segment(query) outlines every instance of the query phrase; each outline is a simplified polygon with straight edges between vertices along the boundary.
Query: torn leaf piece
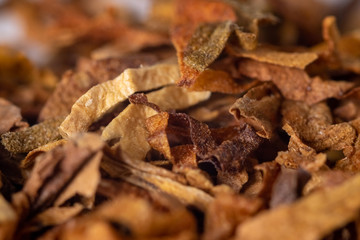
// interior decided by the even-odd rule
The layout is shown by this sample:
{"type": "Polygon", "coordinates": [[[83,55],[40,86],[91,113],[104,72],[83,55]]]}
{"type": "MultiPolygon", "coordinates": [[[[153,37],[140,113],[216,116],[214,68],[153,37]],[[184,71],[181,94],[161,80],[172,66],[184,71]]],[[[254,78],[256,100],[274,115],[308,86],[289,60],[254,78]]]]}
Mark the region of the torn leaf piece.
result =
{"type": "MultiPolygon", "coordinates": [[[[107,127],[103,130],[102,137],[103,141],[109,141],[119,139],[119,145],[124,152],[131,158],[140,159],[145,159],[146,153],[150,150],[150,146],[147,141],[148,134],[145,128],[145,120],[150,117],[156,114],[157,112],[148,106],[136,104],[131,104],[126,108],[115,118],[111,121],[107,127]]],[[[175,86],[169,86],[147,94],[148,101],[164,110],[177,109],[181,109],[189,107],[207,99],[210,97],[210,92],[190,92],[186,89],[175,86]]]]}
{"type": "Polygon", "coordinates": [[[73,106],[70,114],[66,118],[59,128],[63,137],[66,138],[75,133],[86,131],[91,124],[102,117],[106,112],[121,102],[125,100],[132,94],[139,91],[145,91],[157,88],[166,85],[175,83],[179,77],[179,72],[176,64],[164,63],[148,67],[133,69],[127,69],[118,77],[111,81],[108,81],[93,87],[85,94],[79,98],[73,106]]]}
{"type": "Polygon", "coordinates": [[[227,184],[232,187],[235,191],[239,191],[243,185],[248,181],[248,176],[247,172],[248,168],[251,168],[254,163],[249,157],[260,145],[262,142],[262,138],[258,136],[253,128],[246,124],[242,126],[237,126],[233,127],[233,132],[229,134],[232,136],[225,139],[221,144],[207,154],[204,161],[212,162],[218,170],[218,182],[227,184]]]}
{"type": "Polygon", "coordinates": [[[9,132],[1,135],[2,143],[7,150],[12,153],[23,153],[28,152],[36,148],[44,145],[50,142],[55,141],[61,139],[61,136],[58,129],[61,123],[64,119],[62,116],[57,118],[48,120],[21,131],[15,132],[9,132]]]}
{"type": "Polygon", "coordinates": [[[16,194],[15,199],[15,204],[20,212],[22,209],[21,200],[25,195],[30,207],[29,214],[38,213],[52,206],[60,206],[65,202],[75,196],[79,195],[83,205],[86,207],[91,207],[97,184],[100,178],[100,174],[98,170],[102,154],[100,151],[103,146],[103,142],[94,134],[87,134],[67,142],[64,146],[59,146],[40,156],[31,174],[22,191],[16,194]]]}
{"type": "Polygon", "coordinates": [[[292,204],[264,212],[238,226],[235,239],[247,240],[270,239],[268,240],[282,239],[297,240],[304,239],[313,240],[320,239],[330,233],[334,230],[350,222],[356,218],[360,209],[360,176],[357,175],[340,185],[331,189],[315,192],[292,204]]]}
{"type": "Polygon", "coordinates": [[[262,81],[272,81],[277,87],[285,98],[291,100],[305,101],[308,104],[313,104],[332,97],[339,98],[347,91],[355,85],[350,82],[341,81],[323,80],[319,77],[311,78],[305,71],[300,69],[280,66],[268,63],[255,61],[250,59],[242,59],[239,64],[239,72],[244,75],[262,81]]]}
{"type": "Polygon", "coordinates": [[[61,80],[41,111],[39,117],[40,121],[58,116],[67,116],[70,112],[72,106],[76,101],[80,97],[88,91],[92,86],[115,78],[127,68],[136,68],[143,64],[144,66],[155,63],[156,57],[149,55],[144,55],[136,54],[131,56],[119,58],[113,58],[101,60],[96,60],[80,59],[78,62],[76,71],[68,71],[64,73],[61,80]]]}
{"type": "Polygon", "coordinates": [[[237,47],[232,46],[227,48],[230,54],[239,57],[251,59],[256,61],[261,62],[282,66],[287,67],[291,67],[301,69],[305,69],[306,66],[313,62],[318,58],[318,54],[311,52],[283,52],[270,49],[271,48],[260,47],[250,51],[243,50],[237,47]]]}
{"type": "Polygon", "coordinates": [[[275,161],[281,165],[287,168],[296,169],[302,168],[310,172],[316,172],[322,168],[325,167],[327,158],[325,153],[318,153],[311,147],[303,143],[301,139],[297,135],[294,130],[289,124],[284,124],[283,128],[287,133],[291,137],[288,146],[288,151],[282,152],[284,151],[279,151],[275,161]]]}
{"type": "Polygon", "coordinates": [[[0,117],[1,115],[0,122],[0,135],[4,133],[9,131],[11,128],[16,127],[14,128],[22,127],[26,127],[29,125],[25,122],[22,122],[21,110],[17,107],[6,100],[2,98],[0,98],[0,117]]]}
{"type": "Polygon", "coordinates": [[[232,31],[235,26],[231,21],[224,21],[226,22],[211,24],[205,24],[201,25],[196,29],[183,53],[183,61],[185,65],[200,72],[204,71],[220,54],[224,48],[227,41],[232,31]]]}
{"type": "Polygon", "coordinates": [[[356,135],[356,131],[350,124],[345,122],[337,124],[333,124],[332,116],[329,108],[326,103],[322,102],[310,106],[302,102],[289,101],[285,101],[282,106],[283,123],[289,125],[302,142],[318,151],[330,149],[333,150],[341,150],[348,146],[350,146],[354,143],[356,135]]]}
{"type": "Polygon", "coordinates": [[[269,139],[272,137],[274,129],[277,127],[279,110],[281,98],[281,96],[277,89],[271,84],[263,84],[263,85],[250,89],[245,95],[237,100],[231,107],[229,111],[238,121],[242,118],[257,131],[256,133],[260,136],[269,139]]]}

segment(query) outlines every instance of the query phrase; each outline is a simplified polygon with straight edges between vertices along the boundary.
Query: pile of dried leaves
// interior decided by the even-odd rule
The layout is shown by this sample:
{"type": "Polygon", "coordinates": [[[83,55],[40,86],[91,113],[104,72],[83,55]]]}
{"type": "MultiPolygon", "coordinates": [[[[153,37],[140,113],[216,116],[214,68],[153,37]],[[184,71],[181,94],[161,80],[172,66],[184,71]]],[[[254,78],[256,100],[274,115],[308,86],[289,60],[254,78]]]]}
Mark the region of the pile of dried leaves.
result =
{"type": "Polygon", "coordinates": [[[354,19],[344,17],[357,1],[346,1],[336,8],[316,0],[289,1],[273,0],[263,1],[219,0],[155,0],[146,22],[138,21],[123,9],[114,8],[103,11],[97,5],[79,1],[10,1],[3,8],[19,13],[28,27],[28,41],[36,41],[51,51],[51,55],[45,67],[38,67],[20,53],[5,47],[0,48],[0,240],[17,239],[165,239],[243,240],[264,239],[360,239],[360,29],[341,33],[337,25],[359,27],[354,19]]]}

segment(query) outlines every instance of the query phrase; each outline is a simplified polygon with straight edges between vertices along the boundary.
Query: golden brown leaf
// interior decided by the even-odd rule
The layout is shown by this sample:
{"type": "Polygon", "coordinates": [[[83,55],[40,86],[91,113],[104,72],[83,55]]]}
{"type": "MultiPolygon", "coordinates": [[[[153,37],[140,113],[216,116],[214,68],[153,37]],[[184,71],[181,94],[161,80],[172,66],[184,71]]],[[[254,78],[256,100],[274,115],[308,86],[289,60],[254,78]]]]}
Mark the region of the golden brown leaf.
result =
{"type": "Polygon", "coordinates": [[[286,99],[304,101],[309,104],[313,104],[332,97],[339,98],[348,90],[353,87],[354,84],[350,82],[342,81],[323,80],[319,77],[311,78],[305,71],[300,69],[280,66],[263,62],[260,62],[249,59],[244,59],[240,61],[239,68],[240,74],[263,81],[272,81],[277,87],[286,99]]]}
{"type": "Polygon", "coordinates": [[[287,67],[291,67],[301,69],[305,69],[305,67],[314,61],[318,58],[318,54],[311,52],[283,52],[270,49],[271,48],[261,47],[257,48],[251,51],[242,50],[236,47],[229,47],[229,54],[239,57],[251,59],[260,62],[272,64],[287,67]]]}
{"type": "Polygon", "coordinates": [[[281,98],[280,94],[274,86],[270,84],[263,84],[263,85],[250,89],[245,95],[237,100],[231,107],[229,111],[232,113],[237,120],[243,119],[256,130],[258,135],[264,138],[270,139],[272,136],[274,131],[277,126],[279,110],[281,98]]]}
{"type": "Polygon", "coordinates": [[[2,143],[7,150],[12,153],[23,153],[28,152],[36,148],[44,145],[51,142],[61,139],[61,136],[58,129],[60,125],[64,118],[59,116],[58,118],[50,119],[26,129],[16,132],[9,132],[1,135],[2,143]]]}
{"type": "Polygon", "coordinates": [[[288,101],[283,102],[282,110],[283,120],[284,124],[288,124],[293,130],[294,134],[299,137],[302,142],[318,151],[329,149],[336,150],[341,150],[348,146],[351,146],[355,140],[356,132],[354,128],[348,123],[333,124],[333,121],[330,110],[326,103],[322,102],[310,106],[302,102],[288,101]]]}

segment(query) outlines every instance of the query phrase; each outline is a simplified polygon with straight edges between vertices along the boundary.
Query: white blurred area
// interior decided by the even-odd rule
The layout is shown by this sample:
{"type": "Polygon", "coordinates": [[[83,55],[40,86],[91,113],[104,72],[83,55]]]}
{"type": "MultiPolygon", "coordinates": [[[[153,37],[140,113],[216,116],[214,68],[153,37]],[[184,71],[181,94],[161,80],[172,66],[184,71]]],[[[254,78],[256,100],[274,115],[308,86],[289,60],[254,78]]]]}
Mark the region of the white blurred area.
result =
{"type": "MultiPolygon", "coordinates": [[[[18,16],[10,10],[6,10],[6,8],[2,8],[1,6],[5,4],[9,0],[0,0],[0,40],[0,45],[6,45],[22,51],[27,56],[38,65],[44,65],[47,61],[48,52],[40,45],[34,42],[29,42],[29,39],[25,37],[24,27],[18,16]]],[[[99,12],[111,6],[119,6],[127,9],[134,17],[140,21],[145,20],[147,16],[153,0],[83,0],[88,8],[96,12],[99,12]]],[[[302,1],[307,1],[310,3],[314,1],[328,5],[332,9],[341,9],[341,7],[353,2],[352,6],[348,13],[346,13],[346,19],[350,19],[343,24],[343,29],[348,31],[352,29],[354,25],[359,26],[360,18],[360,0],[299,0],[302,1]]],[[[266,0],[250,0],[267,4],[266,0]]],[[[284,0],[287,1],[298,1],[296,0],[284,0]]],[[[27,0],[30,1],[40,1],[38,0],[27,0]]],[[[65,2],[69,0],[62,0],[65,2]]],[[[56,1],[61,1],[59,0],[53,0],[56,1]]],[[[16,0],[11,1],[16,2],[16,0]]]]}
{"type": "MultiPolygon", "coordinates": [[[[44,65],[48,59],[48,51],[36,42],[29,42],[29,40],[25,34],[25,27],[19,17],[19,16],[10,10],[2,8],[1,7],[7,3],[7,0],[0,0],[0,46],[8,46],[21,51],[36,64],[40,66],[44,65]]],[[[134,17],[140,21],[145,20],[152,3],[152,0],[88,0],[87,3],[89,7],[99,12],[110,7],[121,7],[127,9],[134,17]]],[[[31,1],[38,1],[36,0],[28,0],[31,1]]]]}

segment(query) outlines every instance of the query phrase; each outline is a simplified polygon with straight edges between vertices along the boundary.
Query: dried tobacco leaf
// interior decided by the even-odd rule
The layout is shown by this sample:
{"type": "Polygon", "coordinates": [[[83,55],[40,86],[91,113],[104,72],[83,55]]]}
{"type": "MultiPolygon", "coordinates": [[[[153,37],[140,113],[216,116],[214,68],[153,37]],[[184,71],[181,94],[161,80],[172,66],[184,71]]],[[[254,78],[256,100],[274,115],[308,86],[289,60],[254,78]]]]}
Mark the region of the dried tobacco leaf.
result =
{"type": "Polygon", "coordinates": [[[196,188],[184,185],[178,181],[179,177],[173,173],[164,169],[155,166],[149,163],[144,162],[139,159],[128,159],[125,155],[122,161],[116,160],[109,158],[104,162],[102,164],[102,169],[106,172],[113,178],[119,178],[152,192],[158,192],[163,195],[171,197],[186,205],[191,205],[203,210],[204,210],[213,199],[210,195],[196,188]]]}
{"type": "Polygon", "coordinates": [[[64,139],[60,139],[60,140],[52,142],[49,143],[41,146],[29,152],[26,156],[22,161],[21,163],[21,167],[24,169],[30,169],[34,166],[35,162],[35,159],[40,155],[51,150],[56,147],[64,145],[64,144],[68,141],[64,139]]]}
{"type": "Polygon", "coordinates": [[[263,84],[263,85],[250,89],[245,95],[237,100],[231,107],[229,111],[233,114],[236,119],[239,120],[242,118],[257,131],[257,134],[262,137],[269,139],[272,137],[274,131],[277,126],[279,109],[280,105],[281,97],[278,91],[273,85],[269,84],[263,84]]]}
{"type": "Polygon", "coordinates": [[[227,239],[233,236],[236,226],[240,224],[249,218],[257,213],[263,206],[263,202],[258,198],[250,199],[245,197],[241,195],[227,194],[220,195],[222,196],[217,196],[214,200],[209,206],[205,213],[204,234],[204,239],[214,240],[227,239]]]}
{"type": "Polygon", "coordinates": [[[232,46],[227,48],[230,54],[239,57],[251,59],[260,62],[272,64],[281,66],[286,67],[291,67],[301,69],[303,69],[318,58],[318,54],[311,52],[284,52],[273,50],[270,48],[263,47],[259,47],[251,51],[242,50],[237,47],[232,46]]]}
{"type": "Polygon", "coordinates": [[[81,95],[85,93],[89,89],[98,83],[92,76],[85,72],[76,73],[72,71],[67,71],[63,76],[61,81],[57,86],[54,92],[50,97],[41,111],[39,115],[39,121],[41,121],[59,116],[65,116],[69,114],[71,107],[81,95]]]}
{"type": "Polygon", "coordinates": [[[284,204],[289,204],[295,202],[301,195],[303,188],[307,182],[311,177],[309,173],[300,168],[296,170],[292,169],[288,169],[284,167],[282,167],[280,172],[274,183],[272,190],[271,200],[270,200],[269,204],[271,208],[275,208],[284,204]]]}
{"type": "MultiPolygon", "coordinates": [[[[13,196],[13,205],[21,218],[22,224],[27,224],[27,226],[38,226],[38,227],[60,223],[77,214],[83,209],[92,208],[97,185],[100,179],[99,167],[102,155],[101,151],[103,144],[99,137],[93,134],[85,134],[69,141],[65,145],[56,147],[40,156],[28,180],[21,191],[17,193],[13,196]],[[55,214],[60,214],[58,218],[55,214]],[[39,221],[44,221],[39,224],[39,221]]],[[[19,236],[26,234],[26,227],[23,232],[18,232],[19,236]]]]}
{"type": "MultiPolygon", "coordinates": [[[[145,123],[146,119],[156,114],[157,112],[148,106],[131,104],[121,112],[117,117],[113,119],[107,127],[103,130],[102,137],[103,141],[111,141],[115,143],[113,140],[120,139],[117,145],[121,147],[122,151],[126,153],[130,158],[141,159],[145,159],[146,153],[150,150],[150,146],[147,142],[147,137],[148,135],[145,128],[145,123]]],[[[210,94],[209,92],[189,92],[185,89],[174,86],[169,86],[147,94],[147,98],[151,103],[156,105],[165,110],[174,109],[182,109],[196,104],[209,98],[210,94]]]]}
{"type": "Polygon", "coordinates": [[[189,1],[185,3],[179,1],[177,7],[175,21],[175,25],[172,32],[172,40],[177,50],[179,63],[181,74],[181,78],[177,84],[181,86],[190,87],[196,82],[196,78],[219,56],[228,41],[231,34],[234,33],[238,38],[240,46],[248,50],[255,49],[258,31],[258,23],[267,21],[271,22],[275,19],[269,14],[263,14],[248,3],[244,2],[238,3],[234,1],[213,1],[209,2],[201,1],[189,1]],[[196,4],[202,10],[200,15],[194,16],[186,5],[187,3],[192,5],[196,4]],[[235,25],[238,21],[239,26],[235,25]]]}
{"type": "Polygon", "coordinates": [[[80,97],[72,107],[71,112],[66,118],[59,128],[61,133],[65,138],[75,133],[86,131],[91,124],[102,117],[105,113],[119,103],[127,99],[127,97],[136,92],[141,91],[146,91],[170,84],[175,83],[179,76],[178,67],[174,64],[163,63],[148,67],[136,69],[127,69],[119,76],[112,81],[108,81],[93,87],[85,94],[80,97]]]}
{"type": "Polygon", "coordinates": [[[82,217],[76,218],[69,222],[60,226],[51,238],[62,239],[98,239],[99,236],[109,239],[127,239],[131,238],[136,239],[174,239],[183,240],[187,239],[192,240],[197,239],[195,218],[183,207],[174,206],[166,211],[157,209],[147,201],[139,197],[120,196],[100,207],[95,211],[82,217]]]}
{"type": "Polygon", "coordinates": [[[196,80],[190,88],[189,86],[189,90],[194,91],[208,91],[224,93],[230,94],[241,93],[254,86],[257,85],[257,81],[252,81],[248,83],[246,82],[242,83],[241,81],[237,81],[227,72],[219,70],[205,69],[196,79],[196,80]]]}
{"type": "Polygon", "coordinates": [[[355,140],[356,132],[354,128],[348,123],[333,124],[333,121],[330,110],[326,103],[322,102],[310,106],[302,102],[288,101],[284,101],[282,107],[283,122],[291,127],[296,135],[307,145],[318,151],[329,149],[336,150],[341,150],[348,146],[351,146],[355,140]]]}
{"type": "Polygon", "coordinates": [[[207,67],[218,57],[224,48],[227,41],[231,33],[235,27],[231,21],[226,21],[221,23],[214,23],[202,24],[196,29],[183,52],[183,62],[186,66],[191,68],[198,72],[202,72],[207,67]]]}
{"type": "Polygon", "coordinates": [[[16,227],[16,224],[18,220],[18,218],[15,211],[12,207],[4,198],[0,193],[0,239],[5,239],[3,240],[11,239],[16,227]]]}
{"type": "Polygon", "coordinates": [[[253,240],[260,239],[287,239],[291,240],[300,239],[319,239],[330,233],[334,230],[352,221],[357,217],[360,206],[359,190],[360,184],[360,177],[358,174],[339,186],[329,189],[315,192],[292,204],[274,209],[269,211],[264,211],[252,219],[246,221],[237,228],[236,233],[236,239],[240,239],[245,240],[249,239],[253,240]]]}
{"type": "Polygon", "coordinates": [[[28,152],[36,148],[44,145],[51,142],[61,139],[61,136],[58,129],[61,123],[64,119],[62,116],[57,118],[51,119],[17,132],[9,132],[1,135],[2,143],[7,150],[12,153],[23,153],[28,152]]]}
{"type": "Polygon", "coordinates": [[[322,24],[323,32],[324,44],[314,47],[314,50],[322,54],[322,60],[326,61],[326,66],[329,70],[344,71],[344,70],[360,74],[360,63],[359,59],[360,51],[359,47],[360,41],[360,34],[356,31],[347,34],[343,36],[341,36],[338,28],[336,22],[336,18],[333,16],[329,16],[324,19],[322,24]]]}
{"type": "Polygon", "coordinates": [[[284,152],[280,151],[277,156],[275,160],[279,164],[288,168],[297,169],[302,168],[310,172],[316,172],[325,166],[327,158],[325,153],[317,153],[314,149],[303,143],[301,139],[297,136],[293,128],[290,125],[286,124],[282,127],[288,134],[290,136],[290,140],[288,146],[288,151],[284,152]]]}
{"type": "Polygon", "coordinates": [[[0,122],[0,135],[11,130],[13,128],[23,128],[28,126],[29,125],[25,122],[21,122],[22,118],[20,109],[6,100],[1,98],[0,99],[0,117],[1,115],[0,122]]]}
{"type": "Polygon", "coordinates": [[[348,90],[354,86],[352,82],[341,81],[323,80],[319,77],[311,78],[305,71],[300,69],[280,66],[263,62],[256,61],[249,59],[242,59],[239,64],[239,72],[243,75],[263,81],[272,81],[277,87],[286,99],[304,101],[308,104],[313,104],[332,97],[339,98],[348,90]]]}

